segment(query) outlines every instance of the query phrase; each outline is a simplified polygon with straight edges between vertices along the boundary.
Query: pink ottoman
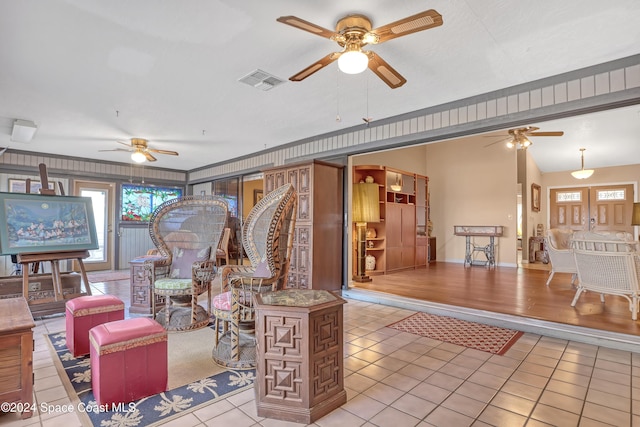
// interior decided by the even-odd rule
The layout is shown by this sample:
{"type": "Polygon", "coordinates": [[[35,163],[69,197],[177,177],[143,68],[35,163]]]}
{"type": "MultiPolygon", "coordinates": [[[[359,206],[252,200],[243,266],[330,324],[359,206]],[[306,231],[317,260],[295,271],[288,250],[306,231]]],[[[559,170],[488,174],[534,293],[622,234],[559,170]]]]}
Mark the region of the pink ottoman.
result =
{"type": "Polygon", "coordinates": [[[119,298],[109,295],[99,295],[95,296],[83,296],[72,299],[66,302],[66,340],[67,346],[72,353],[74,357],[85,355],[90,353],[89,337],[89,330],[95,326],[107,322],[124,319],[124,303],[119,298]]]}
{"type": "Polygon", "coordinates": [[[126,403],[167,390],[168,371],[167,332],[158,322],[149,318],[132,318],[98,325],[89,331],[91,345],[90,358],[93,395],[99,405],[110,405],[114,403],[126,403]]]}

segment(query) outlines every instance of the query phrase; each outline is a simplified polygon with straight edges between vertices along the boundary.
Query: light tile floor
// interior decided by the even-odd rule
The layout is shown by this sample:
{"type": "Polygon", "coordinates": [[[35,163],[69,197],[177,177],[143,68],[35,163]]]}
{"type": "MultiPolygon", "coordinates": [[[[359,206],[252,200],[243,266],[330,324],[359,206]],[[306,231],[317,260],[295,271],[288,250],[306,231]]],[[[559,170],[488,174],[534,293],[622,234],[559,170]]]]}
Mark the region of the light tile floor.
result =
{"type": "MultiPolygon", "coordinates": [[[[411,314],[408,310],[351,300],[344,306],[345,356],[345,384],[348,400],[345,405],[317,421],[314,425],[322,427],[381,426],[546,426],[640,426],[640,354],[589,345],[526,333],[503,357],[397,331],[386,326],[411,314]]],[[[294,426],[298,424],[257,417],[253,390],[249,390],[196,410],[166,424],[178,426],[294,426]]],[[[36,321],[34,363],[36,403],[66,404],[70,402],[55,369],[44,334],[64,331],[64,316],[54,316],[36,321]]],[[[71,427],[81,425],[76,413],[37,413],[30,419],[22,421],[13,414],[0,414],[0,424],[10,426],[58,426],[71,427]]],[[[93,286],[97,293],[108,289],[93,286]]]]}

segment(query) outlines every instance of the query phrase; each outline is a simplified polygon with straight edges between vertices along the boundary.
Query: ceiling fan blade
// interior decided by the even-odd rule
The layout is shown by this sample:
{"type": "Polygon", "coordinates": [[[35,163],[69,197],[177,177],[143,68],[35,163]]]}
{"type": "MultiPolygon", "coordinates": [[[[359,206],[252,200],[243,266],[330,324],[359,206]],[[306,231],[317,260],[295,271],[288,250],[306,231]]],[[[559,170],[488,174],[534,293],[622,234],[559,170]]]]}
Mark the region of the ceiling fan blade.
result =
{"type": "Polygon", "coordinates": [[[147,149],[148,152],[150,152],[162,154],[178,156],[179,154],[178,152],[166,150],[156,149],[147,149]]]}
{"type": "Polygon", "coordinates": [[[512,137],[505,137],[507,138],[502,138],[488,144],[483,147],[486,148],[494,145],[500,143],[505,143],[512,139],[512,137]]]}
{"type": "Polygon", "coordinates": [[[334,52],[322,58],[303,70],[288,79],[294,81],[300,81],[308,77],[314,73],[325,67],[333,62],[338,59],[341,54],[340,52],[334,52]]]}
{"type": "Polygon", "coordinates": [[[307,21],[294,16],[283,16],[278,18],[277,17],[277,21],[294,27],[311,33],[316,35],[330,39],[335,36],[338,36],[338,34],[334,32],[307,21]]]}
{"type": "Polygon", "coordinates": [[[379,37],[378,38],[377,43],[381,43],[395,38],[439,26],[443,24],[442,16],[437,12],[432,9],[405,18],[369,31],[379,37]]]}
{"type": "Polygon", "coordinates": [[[117,148],[115,149],[108,149],[98,150],[99,152],[103,152],[120,151],[128,152],[133,151],[129,149],[117,148]]]}
{"type": "Polygon", "coordinates": [[[531,132],[527,133],[527,135],[532,136],[563,136],[565,132],[561,131],[549,131],[547,132],[531,132]]]}
{"type": "Polygon", "coordinates": [[[117,143],[121,144],[130,148],[132,147],[131,144],[132,143],[127,143],[117,140],[116,139],[116,143],[117,143]]]}
{"type": "Polygon", "coordinates": [[[379,56],[373,52],[367,51],[366,53],[369,58],[368,67],[381,79],[390,87],[393,89],[400,87],[406,83],[406,79],[401,75],[379,56]]]}
{"type": "Polygon", "coordinates": [[[157,160],[156,158],[147,151],[145,150],[143,153],[148,161],[151,162],[153,162],[157,160]]]}

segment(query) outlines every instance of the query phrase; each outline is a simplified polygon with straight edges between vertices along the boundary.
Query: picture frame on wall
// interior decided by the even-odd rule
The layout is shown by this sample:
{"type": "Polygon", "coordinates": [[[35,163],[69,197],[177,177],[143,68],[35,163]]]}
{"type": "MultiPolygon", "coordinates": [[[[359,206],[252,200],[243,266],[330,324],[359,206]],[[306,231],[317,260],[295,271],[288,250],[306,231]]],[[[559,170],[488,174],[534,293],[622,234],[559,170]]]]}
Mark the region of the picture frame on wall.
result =
{"type": "Polygon", "coordinates": [[[42,253],[99,249],[91,197],[41,195],[37,194],[15,193],[0,193],[0,255],[12,255],[24,253],[42,253]]]}
{"type": "MultiPolygon", "coordinates": [[[[9,182],[8,190],[12,193],[27,193],[26,189],[27,181],[24,179],[16,179],[10,178],[8,184],[9,182]]],[[[30,189],[29,193],[35,194],[39,194],[42,185],[40,181],[32,180],[30,182],[30,189]]],[[[49,182],[49,189],[55,189],[55,182],[49,182]]]]}
{"type": "Polygon", "coordinates": [[[541,186],[534,183],[532,183],[531,186],[531,203],[532,211],[535,212],[539,212],[540,210],[541,190],[541,186]]]}
{"type": "Polygon", "coordinates": [[[254,189],[254,194],[253,201],[254,207],[263,197],[263,190],[261,189],[254,189]]]}

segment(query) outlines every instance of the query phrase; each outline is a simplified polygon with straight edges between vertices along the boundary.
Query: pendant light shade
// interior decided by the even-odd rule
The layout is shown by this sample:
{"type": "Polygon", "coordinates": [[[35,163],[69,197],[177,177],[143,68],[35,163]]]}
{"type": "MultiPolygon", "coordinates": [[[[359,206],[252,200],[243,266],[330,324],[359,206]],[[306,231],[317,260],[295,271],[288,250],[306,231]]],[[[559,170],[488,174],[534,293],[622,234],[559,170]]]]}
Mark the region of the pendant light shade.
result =
{"type": "Polygon", "coordinates": [[[581,154],[581,169],[576,171],[571,172],[572,176],[577,179],[586,179],[593,175],[594,171],[593,169],[587,169],[589,170],[584,169],[584,154],[585,148],[580,148],[581,154]]]}

